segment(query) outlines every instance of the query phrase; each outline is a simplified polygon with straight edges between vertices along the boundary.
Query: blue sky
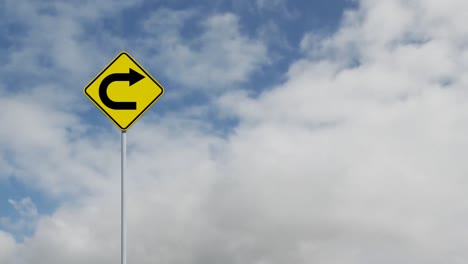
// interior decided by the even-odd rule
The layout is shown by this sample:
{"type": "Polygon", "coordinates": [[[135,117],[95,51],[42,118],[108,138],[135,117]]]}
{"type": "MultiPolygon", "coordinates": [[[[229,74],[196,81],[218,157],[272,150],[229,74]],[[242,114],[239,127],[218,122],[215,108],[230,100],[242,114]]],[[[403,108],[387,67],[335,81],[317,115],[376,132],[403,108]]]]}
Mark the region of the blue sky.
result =
{"type": "Polygon", "coordinates": [[[0,1],[0,104],[6,109],[0,113],[3,128],[0,132],[0,264],[48,263],[117,263],[119,255],[120,132],[83,94],[83,89],[120,51],[127,51],[165,87],[165,94],[128,132],[129,263],[360,263],[467,263],[465,224],[468,219],[466,165],[468,123],[467,62],[468,58],[465,1],[414,0],[405,2],[397,0],[231,1],[89,1],[0,1]]]}
{"type": "MultiPolygon", "coordinates": [[[[109,55],[123,50],[138,51],[138,40],[145,37],[142,27],[143,21],[154,13],[161,9],[177,11],[191,10],[195,13],[180,29],[181,39],[192,39],[203,33],[200,23],[209,16],[228,13],[237,16],[240,34],[256,39],[262,30],[272,30],[265,34],[267,50],[272,56],[269,63],[262,65],[247,79],[241,82],[238,89],[244,89],[256,94],[284,80],[284,73],[291,62],[301,55],[298,46],[304,34],[311,31],[326,35],[336,30],[344,10],[355,5],[350,1],[303,1],[292,2],[274,1],[270,3],[242,1],[237,2],[227,1],[201,1],[197,2],[175,1],[168,3],[142,2],[111,16],[106,16],[90,23],[83,22],[84,31],[80,38],[95,39],[109,55]],[[109,34],[121,37],[126,44],[118,46],[101,37],[109,34]],[[107,50],[106,45],[111,46],[107,50]]],[[[33,199],[40,213],[51,214],[60,201],[41,190],[36,189],[34,185],[7,174],[1,178],[0,192],[2,204],[1,215],[12,218],[18,217],[13,207],[8,203],[8,199],[19,199],[28,196],[33,199]]],[[[31,41],[25,38],[33,29],[24,24],[22,17],[8,17],[8,8],[4,8],[3,15],[10,18],[2,28],[5,32],[0,42],[4,60],[8,61],[8,50],[22,49],[21,44],[31,41]]],[[[211,95],[198,90],[175,100],[162,101],[149,115],[156,115],[161,112],[165,113],[178,110],[188,105],[203,105],[211,95]]],[[[3,82],[8,88],[3,91],[13,94],[27,91],[28,87],[44,81],[39,75],[29,78],[21,78],[21,72],[10,76],[3,82]]],[[[147,68],[167,87],[169,96],[178,97],[175,93],[179,92],[183,94],[189,84],[181,84],[175,79],[158,72],[158,68],[165,67],[156,63],[147,68]]],[[[66,93],[78,94],[83,86],[107,63],[101,60],[101,65],[87,65],[90,69],[88,74],[74,87],[64,87],[66,93]]],[[[105,117],[97,115],[95,108],[87,107],[82,121],[113,129],[105,117]]],[[[223,120],[211,113],[208,122],[213,122],[213,130],[224,131],[236,125],[228,120],[223,120]]],[[[59,15],[53,3],[46,3],[36,11],[43,15],[55,16],[59,15]]],[[[85,98],[76,96],[80,104],[88,104],[85,98]]],[[[56,51],[45,48],[45,58],[56,51]]],[[[146,58],[138,58],[144,66],[146,58]]],[[[158,51],[158,43],[154,42],[154,49],[158,51]]],[[[49,72],[46,79],[55,73],[49,72]]],[[[50,66],[45,61],[43,67],[50,66]]],[[[102,58],[110,61],[112,57],[102,58]]]]}

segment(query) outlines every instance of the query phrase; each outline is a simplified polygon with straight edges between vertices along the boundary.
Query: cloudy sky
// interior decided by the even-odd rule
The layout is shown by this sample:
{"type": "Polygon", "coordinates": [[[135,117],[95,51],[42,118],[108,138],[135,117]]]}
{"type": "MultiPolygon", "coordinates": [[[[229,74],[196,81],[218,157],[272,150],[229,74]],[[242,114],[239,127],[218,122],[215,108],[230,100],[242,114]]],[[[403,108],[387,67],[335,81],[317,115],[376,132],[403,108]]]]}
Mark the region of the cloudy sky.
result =
{"type": "Polygon", "coordinates": [[[468,259],[468,53],[467,1],[460,0],[322,0],[300,1],[272,0],[178,0],[167,2],[145,0],[54,1],[0,0],[0,124],[0,264],[67,263],[111,264],[120,262],[120,132],[83,94],[83,87],[120,52],[126,50],[165,87],[165,95],[128,131],[128,263],[213,264],[282,264],[467,263],[468,259]]]}

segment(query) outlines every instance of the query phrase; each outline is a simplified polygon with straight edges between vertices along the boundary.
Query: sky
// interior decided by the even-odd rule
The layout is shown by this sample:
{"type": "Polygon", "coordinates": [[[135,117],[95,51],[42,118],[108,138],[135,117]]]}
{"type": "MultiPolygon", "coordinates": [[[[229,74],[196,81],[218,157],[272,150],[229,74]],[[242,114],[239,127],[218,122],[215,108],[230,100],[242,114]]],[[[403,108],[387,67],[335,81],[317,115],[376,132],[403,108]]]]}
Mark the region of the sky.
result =
{"type": "Polygon", "coordinates": [[[343,263],[351,264],[396,263],[467,263],[468,209],[468,137],[468,29],[465,24],[468,2],[459,0],[322,0],[300,1],[271,0],[153,1],[145,0],[57,1],[0,0],[0,104],[3,108],[0,117],[0,264],[58,263],[118,264],[120,256],[120,131],[83,95],[83,89],[120,51],[128,51],[165,89],[164,95],[128,132],[127,182],[128,186],[128,263],[218,264],[343,263]]]}

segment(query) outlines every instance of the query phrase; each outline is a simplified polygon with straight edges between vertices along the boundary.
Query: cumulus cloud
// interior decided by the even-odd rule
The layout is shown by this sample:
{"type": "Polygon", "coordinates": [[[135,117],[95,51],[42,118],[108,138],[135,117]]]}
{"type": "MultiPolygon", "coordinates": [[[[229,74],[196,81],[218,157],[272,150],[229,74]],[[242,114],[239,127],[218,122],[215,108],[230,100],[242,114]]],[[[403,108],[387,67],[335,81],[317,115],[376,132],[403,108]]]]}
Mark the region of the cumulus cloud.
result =
{"type": "Polygon", "coordinates": [[[0,245],[2,245],[0,249],[0,261],[3,263],[14,263],[16,249],[17,247],[15,240],[9,233],[4,232],[0,230],[0,245]]]}
{"type": "Polygon", "coordinates": [[[89,192],[103,179],[107,178],[108,172],[106,172],[109,162],[106,157],[113,157],[109,155],[97,160],[95,149],[102,147],[111,151],[117,147],[106,146],[110,140],[103,140],[98,138],[106,138],[107,132],[104,131],[92,140],[81,137],[87,131],[85,126],[76,115],[58,109],[52,105],[35,102],[29,96],[2,97],[0,101],[9,111],[1,112],[0,117],[5,127],[0,133],[1,137],[0,141],[3,151],[1,157],[4,163],[8,164],[9,169],[0,174],[0,178],[12,176],[17,177],[20,181],[29,183],[46,191],[50,195],[58,197],[63,195],[72,196],[81,192],[89,192]],[[94,160],[94,166],[87,163],[94,160]]]}
{"type": "Polygon", "coordinates": [[[193,21],[189,18],[200,14],[194,10],[188,11],[178,11],[163,9],[154,13],[145,23],[145,28],[150,37],[143,40],[144,47],[151,51],[156,51],[153,62],[165,66],[161,69],[175,81],[189,87],[203,88],[212,91],[221,91],[231,87],[233,83],[245,82],[256,71],[263,65],[268,62],[266,45],[261,41],[249,37],[241,33],[239,19],[236,15],[229,13],[213,15],[202,19],[198,25],[192,25],[193,21]],[[183,37],[181,31],[186,26],[200,27],[200,33],[192,37],[183,37]]]}
{"type": "MultiPolygon", "coordinates": [[[[466,165],[467,97],[466,88],[466,30],[458,24],[463,18],[464,2],[453,0],[440,4],[436,1],[362,0],[358,9],[346,12],[340,29],[332,35],[320,36],[312,32],[305,35],[300,45],[304,56],[291,64],[285,81],[253,98],[244,92],[227,90],[210,105],[222,115],[236,118],[240,122],[227,136],[221,137],[207,127],[206,121],[188,119],[177,114],[164,116],[155,124],[143,120],[129,132],[128,178],[129,182],[129,262],[208,263],[462,263],[467,261],[465,224],[468,219],[466,165]]],[[[47,193],[76,193],[75,202],[65,202],[52,215],[40,217],[34,236],[19,244],[7,234],[0,233],[0,241],[8,246],[0,254],[1,263],[30,263],[40,260],[46,263],[116,263],[119,253],[118,147],[112,133],[105,133],[101,136],[81,134],[71,141],[66,127],[80,119],[74,115],[58,114],[45,106],[28,105],[25,116],[35,120],[33,113],[44,112],[48,123],[56,129],[49,131],[36,122],[50,146],[37,139],[2,142],[14,150],[23,150],[24,155],[41,148],[49,149],[48,157],[35,156],[35,162],[21,166],[26,174],[38,177],[38,182],[54,183],[47,193]]],[[[219,47],[203,46],[209,42],[224,43],[231,37],[234,44],[252,48],[254,57],[259,54],[252,41],[240,35],[236,16],[225,14],[203,19],[201,36],[196,38],[201,48],[176,42],[175,47],[185,52],[180,62],[190,62],[201,56],[212,66],[220,64],[224,70],[235,67],[232,59],[214,60],[208,52],[212,49],[216,56],[225,51],[219,47]]],[[[210,75],[198,77],[211,84],[248,79],[249,69],[222,81],[210,75]]],[[[170,14],[165,22],[175,28],[194,14],[189,11],[170,14]]],[[[14,124],[15,118],[5,113],[0,118],[14,124]]],[[[180,38],[177,29],[167,41],[180,38]]],[[[21,176],[21,171],[12,166],[11,170],[21,176]]]]}
{"type": "Polygon", "coordinates": [[[34,229],[38,216],[38,211],[36,206],[29,197],[25,197],[20,200],[8,199],[8,203],[14,208],[16,212],[18,217],[11,218],[9,217],[0,217],[0,226],[4,229],[11,231],[15,233],[25,232],[29,232],[34,229]]]}
{"type": "Polygon", "coordinates": [[[37,209],[35,205],[29,197],[26,197],[22,199],[17,201],[12,199],[8,199],[8,203],[12,205],[18,213],[21,216],[31,218],[37,217],[38,213],[37,209]]]}
{"type": "Polygon", "coordinates": [[[262,13],[263,12],[271,12],[277,14],[278,14],[280,19],[297,19],[301,16],[299,10],[288,7],[288,5],[287,1],[283,0],[273,0],[269,1],[263,0],[256,0],[255,5],[258,11],[262,13]]]}

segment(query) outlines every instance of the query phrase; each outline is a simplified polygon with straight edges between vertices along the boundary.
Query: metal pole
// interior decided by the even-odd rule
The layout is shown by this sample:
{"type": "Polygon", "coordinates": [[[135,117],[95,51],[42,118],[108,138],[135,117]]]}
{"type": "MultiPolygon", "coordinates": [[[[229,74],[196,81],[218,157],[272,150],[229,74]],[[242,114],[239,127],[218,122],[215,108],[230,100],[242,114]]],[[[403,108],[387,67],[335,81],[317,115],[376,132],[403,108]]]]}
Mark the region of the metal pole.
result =
{"type": "Polygon", "coordinates": [[[126,219],[125,214],[126,204],[125,195],[126,193],[125,184],[126,178],[125,180],[126,162],[126,132],[122,130],[121,139],[121,264],[126,264],[126,219]]]}

